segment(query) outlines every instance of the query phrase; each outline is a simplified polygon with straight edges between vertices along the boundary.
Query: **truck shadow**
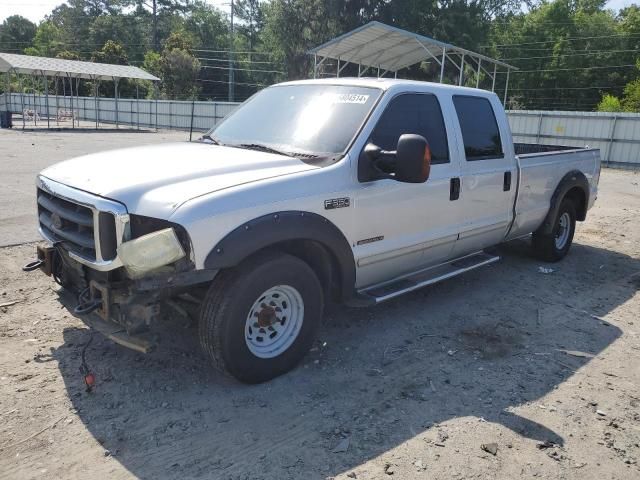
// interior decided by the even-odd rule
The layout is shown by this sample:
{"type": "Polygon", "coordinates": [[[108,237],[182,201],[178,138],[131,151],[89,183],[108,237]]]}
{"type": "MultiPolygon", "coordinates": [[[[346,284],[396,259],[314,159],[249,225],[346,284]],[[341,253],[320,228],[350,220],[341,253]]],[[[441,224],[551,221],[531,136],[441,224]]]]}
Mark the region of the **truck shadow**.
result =
{"type": "MultiPolygon", "coordinates": [[[[98,377],[95,393],[86,394],[79,371],[81,347],[88,339],[87,329],[69,328],[64,331],[65,343],[51,353],[58,364],[71,400],[87,429],[120,464],[138,478],[325,478],[345,473],[417,436],[425,442],[423,450],[449,448],[446,421],[460,420],[470,429],[484,421],[501,425],[528,439],[562,445],[568,432],[555,430],[518,412],[519,407],[530,402],[560,410],[562,406],[545,397],[617,340],[622,330],[600,318],[627,301],[638,288],[629,278],[640,269],[640,260],[612,251],[575,243],[571,255],[559,264],[543,264],[528,257],[526,241],[516,241],[499,248],[504,261],[370,309],[334,308],[328,315],[319,341],[297,370],[264,385],[246,386],[209,371],[206,359],[198,353],[196,334],[178,325],[168,325],[160,331],[164,347],[146,356],[127,350],[97,335],[87,352],[87,361],[98,377]],[[537,268],[542,265],[555,271],[544,275],[537,268]]],[[[461,455],[482,455],[479,442],[474,451],[460,451],[461,455]]]]}

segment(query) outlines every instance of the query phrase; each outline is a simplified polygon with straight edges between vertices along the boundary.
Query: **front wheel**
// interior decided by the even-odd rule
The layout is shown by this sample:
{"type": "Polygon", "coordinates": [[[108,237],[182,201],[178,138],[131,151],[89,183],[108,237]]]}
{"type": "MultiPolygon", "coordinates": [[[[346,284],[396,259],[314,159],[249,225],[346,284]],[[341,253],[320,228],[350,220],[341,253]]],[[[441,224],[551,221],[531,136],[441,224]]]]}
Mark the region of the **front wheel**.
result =
{"type": "Polygon", "coordinates": [[[200,315],[199,330],[201,345],[218,369],[246,383],[260,383],[271,379],[288,371],[298,364],[312,345],[322,318],[323,306],[323,295],[320,283],[314,272],[306,263],[294,256],[275,252],[258,256],[245,262],[235,269],[223,272],[213,282],[204,300],[200,315]]]}
{"type": "Polygon", "coordinates": [[[575,230],[576,222],[576,217],[575,206],[571,200],[565,199],[562,202],[556,216],[551,233],[544,233],[541,231],[534,232],[533,237],[533,246],[535,254],[542,260],[550,262],[556,262],[565,257],[571,246],[575,230]]]}

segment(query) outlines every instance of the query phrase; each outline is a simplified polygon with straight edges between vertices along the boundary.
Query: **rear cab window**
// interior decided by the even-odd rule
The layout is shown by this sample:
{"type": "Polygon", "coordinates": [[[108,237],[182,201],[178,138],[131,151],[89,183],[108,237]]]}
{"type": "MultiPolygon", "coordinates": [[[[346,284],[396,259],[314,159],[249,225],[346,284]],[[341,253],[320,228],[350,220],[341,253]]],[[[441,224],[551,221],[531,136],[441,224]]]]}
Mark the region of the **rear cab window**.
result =
{"type": "Polygon", "coordinates": [[[500,133],[494,111],[490,101],[483,97],[460,95],[453,95],[453,101],[462,134],[466,159],[468,161],[486,160],[504,158],[504,155],[500,133]]]}
{"type": "Polygon", "coordinates": [[[390,151],[396,150],[397,144],[401,134],[417,134],[422,136],[428,141],[432,156],[432,165],[449,163],[449,154],[447,136],[443,117],[439,102],[435,95],[427,93],[404,93],[396,96],[389,102],[377,123],[370,137],[371,142],[385,150],[390,151]]]}

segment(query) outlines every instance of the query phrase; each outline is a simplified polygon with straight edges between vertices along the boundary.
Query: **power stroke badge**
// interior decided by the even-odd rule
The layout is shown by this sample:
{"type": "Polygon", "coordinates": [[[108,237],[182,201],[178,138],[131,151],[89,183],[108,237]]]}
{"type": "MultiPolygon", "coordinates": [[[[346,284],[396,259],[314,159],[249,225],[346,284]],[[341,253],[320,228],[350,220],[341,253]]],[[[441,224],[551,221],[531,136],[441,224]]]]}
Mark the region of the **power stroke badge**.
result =
{"type": "Polygon", "coordinates": [[[345,198],[340,198],[328,199],[324,201],[324,208],[327,210],[333,209],[350,207],[350,198],[344,197],[345,198]]]}

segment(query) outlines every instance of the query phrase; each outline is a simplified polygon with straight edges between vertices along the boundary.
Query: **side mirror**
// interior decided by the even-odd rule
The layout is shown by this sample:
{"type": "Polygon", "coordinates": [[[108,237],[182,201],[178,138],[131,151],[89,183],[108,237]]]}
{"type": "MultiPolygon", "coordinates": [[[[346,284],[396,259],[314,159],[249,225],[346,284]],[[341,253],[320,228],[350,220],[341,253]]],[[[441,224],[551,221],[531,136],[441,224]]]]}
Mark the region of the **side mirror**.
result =
{"type": "Polygon", "coordinates": [[[358,178],[360,182],[367,182],[382,179],[390,179],[406,183],[424,183],[430,176],[431,152],[426,139],[420,135],[412,134],[402,134],[398,141],[396,151],[386,151],[372,143],[368,143],[361,153],[358,164],[358,178]]]}
{"type": "Polygon", "coordinates": [[[431,162],[431,152],[427,141],[424,137],[414,134],[403,134],[398,141],[396,153],[396,162],[395,177],[397,181],[408,183],[424,183],[429,178],[431,162]]]}

